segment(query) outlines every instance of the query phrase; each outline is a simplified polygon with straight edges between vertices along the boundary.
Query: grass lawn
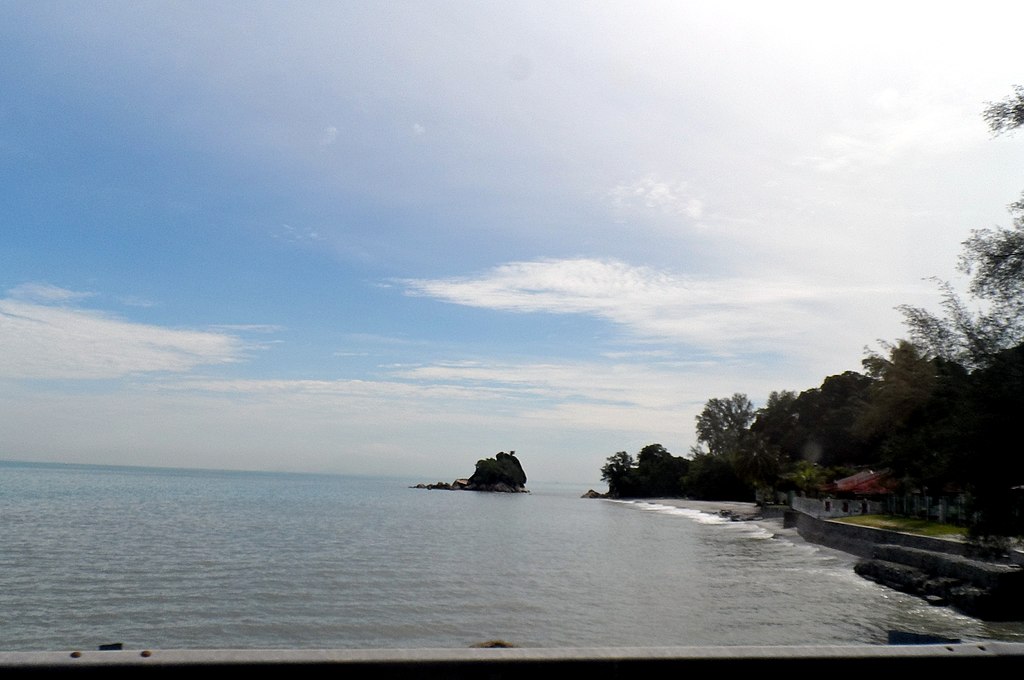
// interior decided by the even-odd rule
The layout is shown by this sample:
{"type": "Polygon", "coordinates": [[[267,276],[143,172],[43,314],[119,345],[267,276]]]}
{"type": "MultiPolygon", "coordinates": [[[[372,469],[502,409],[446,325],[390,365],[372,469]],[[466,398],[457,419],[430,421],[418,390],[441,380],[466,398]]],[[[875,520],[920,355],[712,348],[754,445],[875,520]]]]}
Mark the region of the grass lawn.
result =
{"type": "Polygon", "coordinates": [[[958,526],[914,518],[885,515],[864,515],[836,519],[841,522],[925,536],[940,538],[964,538],[967,529],[958,526]]]}

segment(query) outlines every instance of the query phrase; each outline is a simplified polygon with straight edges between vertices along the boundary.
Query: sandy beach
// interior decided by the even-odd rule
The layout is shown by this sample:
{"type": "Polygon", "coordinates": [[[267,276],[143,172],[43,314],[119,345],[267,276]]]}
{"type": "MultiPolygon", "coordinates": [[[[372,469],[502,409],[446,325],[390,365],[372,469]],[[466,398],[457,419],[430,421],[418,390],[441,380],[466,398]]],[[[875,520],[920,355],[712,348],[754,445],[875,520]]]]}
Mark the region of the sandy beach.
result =
{"type": "Polygon", "coordinates": [[[727,516],[739,520],[753,520],[761,517],[761,510],[755,503],[749,502],[727,501],[706,501],[672,498],[658,498],[656,499],[644,499],[659,504],[701,511],[710,514],[727,516]]]}
{"type": "Polygon", "coordinates": [[[782,516],[763,517],[760,506],[752,502],[726,501],[707,501],[673,498],[652,498],[636,500],[692,510],[725,517],[737,521],[748,521],[758,525],[770,531],[774,536],[785,536],[798,542],[803,540],[795,528],[785,528],[782,516]]]}

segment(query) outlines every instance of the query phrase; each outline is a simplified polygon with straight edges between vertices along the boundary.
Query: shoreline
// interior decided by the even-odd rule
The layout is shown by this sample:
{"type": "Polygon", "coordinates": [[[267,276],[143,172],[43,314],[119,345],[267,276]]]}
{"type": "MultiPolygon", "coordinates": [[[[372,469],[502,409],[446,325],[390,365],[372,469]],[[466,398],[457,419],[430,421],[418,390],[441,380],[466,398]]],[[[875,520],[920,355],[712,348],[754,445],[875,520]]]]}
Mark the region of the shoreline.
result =
{"type": "Polygon", "coordinates": [[[946,547],[920,543],[920,541],[945,541],[868,527],[837,524],[834,529],[821,528],[803,535],[797,526],[786,527],[783,516],[762,516],[760,507],[750,502],[708,501],[662,498],[648,500],[659,505],[692,510],[752,524],[770,533],[772,537],[810,546],[840,558],[851,565],[856,574],[885,587],[920,598],[932,605],[949,607],[959,613],[980,621],[998,622],[1023,620],[1021,596],[1024,592],[1020,573],[1008,571],[1022,567],[1015,559],[1010,565],[985,559],[978,559],[957,551],[949,552],[946,547]],[[851,528],[876,534],[870,537],[850,533],[851,528]],[[917,539],[919,543],[908,543],[903,539],[917,539]],[[1008,584],[1009,577],[1017,580],[1008,584]]]}
{"type": "Polygon", "coordinates": [[[763,518],[759,506],[753,502],[729,501],[707,501],[673,498],[655,498],[645,499],[639,498],[637,499],[629,499],[639,502],[649,502],[678,508],[695,510],[709,514],[727,517],[740,521],[770,521],[776,518],[763,518]]]}
{"type": "Polygon", "coordinates": [[[796,543],[810,545],[834,554],[853,564],[857,558],[852,553],[808,540],[801,536],[795,527],[785,527],[783,516],[763,516],[760,506],[753,502],[731,501],[708,501],[677,498],[634,498],[621,500],[642,503],[649,503],[696,511],[738,522],[748,522],[771,533],[774,538],[781,538],[796,543]]]}

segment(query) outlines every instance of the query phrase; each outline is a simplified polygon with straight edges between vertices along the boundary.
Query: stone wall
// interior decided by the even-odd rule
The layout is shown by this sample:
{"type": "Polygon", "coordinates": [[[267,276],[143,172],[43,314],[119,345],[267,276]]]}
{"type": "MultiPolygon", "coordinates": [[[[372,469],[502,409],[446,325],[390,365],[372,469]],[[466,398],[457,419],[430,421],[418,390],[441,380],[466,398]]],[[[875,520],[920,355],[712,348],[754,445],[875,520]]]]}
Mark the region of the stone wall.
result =
{"type": "Polygon", "coordinates": [[[807,541],[827,546],[862,557],[872,557],[875,544],[897,545],[950,554],[963,555],[967,553],[969,547],[964,542],[947,539],[939,539],[825,520],[797,511],[792,511],[786,515],[786,526],[795,527],[802,538],[807,541]]]}
{"type": "Polygon", "coordinates": [[[1003,563],[999,564],[956,555],[893,545],[875,545],[873,558],[860,560],[854,570],[860,575],[889,587],[922,597],[936,605],[950,605],[967,615],[986,620],[1003,621],[1024,621],[1024,570],[1020,566],[1003,563]]]}
{"type": "Polygon", "coordinates": [[[873,514],[880,514],[886,511],[885,503],[877,501],[827,498],[823,499],[800,497],[794,497],[791,501],[791,506],[796,510],[816,518],[823,519],[873,514]]]}
{"type": "Polygon", "coordinates": [[[784,517],[784,526],[796,528],[799,535],[805,540],[846,552],[861,558],[855,568],[858,574],[887,586],[925,598],[934,604],[951,605],[967,615],[989,620],[1024,620],[1024,573],[1020,551],[1012,551],[1009,558],[996,561],[976,558],[974,546],[964,541],[933,538],[820,519],[791,509],[784,517]]]}

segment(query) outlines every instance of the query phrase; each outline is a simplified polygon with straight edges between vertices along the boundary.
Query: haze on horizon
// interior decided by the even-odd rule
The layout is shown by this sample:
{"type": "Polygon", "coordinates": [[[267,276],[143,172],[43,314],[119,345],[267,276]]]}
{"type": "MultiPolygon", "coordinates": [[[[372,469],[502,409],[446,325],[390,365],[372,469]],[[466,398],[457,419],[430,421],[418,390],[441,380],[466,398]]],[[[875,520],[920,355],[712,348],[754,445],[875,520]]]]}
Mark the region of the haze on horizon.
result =
{"type": "Polygon", "coordinates": [[[624,2],[240,3],[0,2],[0,170],[4,185],[0,235],[0,459],[414,476],[433,482],[467,475],[476,459],[515,449],[530,479],[597,485],[606,457],[656,442],[681,456],[695,443],[694,418],[708,399],[743,392],[760,407],[773,390],[809,390],[829,375],[860,369],[865,349],[906,336],[897,305],[936,306],[939,292],[931,276],[953,281],[961,243],[972,229],[1008,224],[1007,208],[1024,186],[1020,136],[992,137],[980,113],[1023,81],[1017,46],[1024,8],[1002,3],[624,2]]]}

